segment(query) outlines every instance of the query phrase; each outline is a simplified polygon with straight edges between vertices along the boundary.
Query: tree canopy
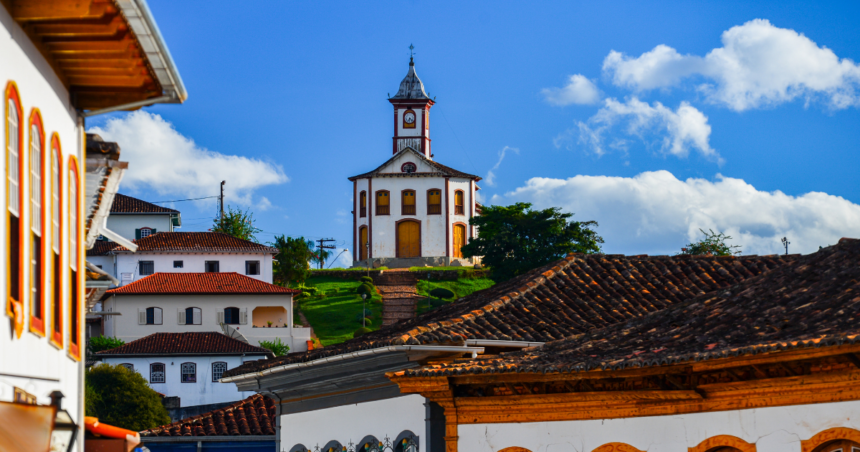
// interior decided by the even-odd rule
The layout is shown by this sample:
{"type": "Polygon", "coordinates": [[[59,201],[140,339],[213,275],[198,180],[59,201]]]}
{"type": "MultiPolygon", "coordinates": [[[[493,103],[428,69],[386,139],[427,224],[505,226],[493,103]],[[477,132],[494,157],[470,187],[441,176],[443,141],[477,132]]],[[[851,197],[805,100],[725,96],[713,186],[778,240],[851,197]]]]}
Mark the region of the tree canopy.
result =
{"type": "Polygon", "coordinates": [[[725,242],[733,238],[721,232],[717,233],[710,229],[709,232],[699,229],[705,237],[701,241],[690,243],[683,248],[680,254],[697,255],[702,255],[725,256],[738,255],[742,253],[739,245],[729,245],[725,242]]]}
{"type": "Polygon", "coordinates": [[[228,206],[223,218],[216,218],[213,224],[212,231],[224,233],[240,239],[256,242],[256,234],[262,231],[254,226],[253,213],[248,210],[242,211],[241,209],[228,206]]]}
{"type": "Polygon", "coordinates": [[[271,245],[279,250],[278,254],[275,256],[273,266],[275,280],[285,285],[297,285],[303,283],[310,275],[310,263],[314,254],[312,249],[313,243],[301,237],[292,238],[281,235],[275,237],[275,241],[271,245]]]}
{"type": "Polygon", "coordinates": [[[471,219],[470,224],[478,227],[478,237],[474,238],[462,248],[463,256],[483,256],[482,262],[492,269],[492,279],[499,283],[560,258],[571,252],[586,253],[597,253],[601,251],[600,244],[605,242],[594,230],[598,225],[595,221],[578,222],[569,220],[574,214],[561,212],[560,208],[549,208],[541,210],[533,210],[531,203],[518,203],[508,206],[483,206],[481,215],[471,219]]]}
{"type": "Polygon", "coordinates": [[[160,396],[148,385],[146,380],[137,372],[118,365],[99,364],[86,371],[85,378],[86,415],[98,417],[101,422],[135,431],[140,431],[170,423],[170,417],[161,402],[160,396]]]}

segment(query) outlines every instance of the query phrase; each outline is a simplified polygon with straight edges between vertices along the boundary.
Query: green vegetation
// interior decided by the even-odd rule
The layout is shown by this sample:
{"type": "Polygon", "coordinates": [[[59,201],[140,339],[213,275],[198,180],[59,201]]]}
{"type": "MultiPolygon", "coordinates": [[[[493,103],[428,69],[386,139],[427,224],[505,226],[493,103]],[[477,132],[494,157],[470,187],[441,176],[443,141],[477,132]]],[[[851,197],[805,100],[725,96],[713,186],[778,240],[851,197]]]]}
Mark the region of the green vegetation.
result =
{"type": "MultiPolygon", "coordinates": [[[[267,349],[273,352],[276,357],[286,355],[289,351],[290,348],[282,342],[280,338],[275,338],[275,341],[259,341],[260,347],[267,349]]],[[[269,322],[269,323],[271,327],[271,322],[269,322]]]]}
{"type": "Polygon", "coordinates": [[[212,232],[218,232],[227,234],[240,239],[256,242],[256,234],[262,231],[254,226],[253,214],[249,210],[243,211],[238,208],[235,209],[229,206],[223,218],[215,218],[212,228],[212,232]]]}
{"type": "Polygon", "coordinates": [[[356,338],[368,333],[372,331],[370,328],[362,327],[358,329],[353,333],[353,338],[356,338]]]}
{"type": "MultiPolygon", "coordinates": [[[[322,272],[349,271],[362,272],[366,272],[369,270],[365,267],[358,267],[344,268],[336,267],[338,268],[315,269],[311,269],[311,273],[322,272]]],[[[379,270],[388,270],[388,267],[382,266],[383,267],[371,268],[370,271],[379,270]]]]}
{"type": "MultiPolygon", "coordinates": [[[[495,282],[489,278],[469,278],[467,279],[459,279],[455,281],[435,281],[419,280],[417,287],[418,294],[423,296],[432,297],[431,293],[436,289],[444,289],[448,290],[454,294],[454,300],[467,296],[474,292],[492,287],[495,282]]],[[[422,314],[435,308],[454,301],[435,298],[428,298],[418,303],[417,314],[422,314]]]]}
{"type": "Polygon", "coordinates": [[[708,233],[701,229],[699,230],[705,235],[704,239],[694,243],[689,244],[683,248],[680,254],[695,255],[722,256],[740,255],[742,252],[739,245],[729,245],[725,242],[733,237],[720,233],[716,233],[710,229],[708,233]]]}
{"type": "Polygon", "coordinates": [[[170,417],[161,402],[160,396],[148,385],[146,380],[139,373],[127,369],[120,365],[101,364],[92,367],[85,373],[85,406],[86,416],[97,416],[101,422],[135,431],[139,431],[170,423],[170,417]]]}
{"type": "Polygon", "coordinates": [[[296,238],[286,237],[283,235],[275,236],[275,240],[271,245],[279,250],[278,254],[274,258],[273,262],[275,281],[285,286],[296,285],[302,284],[310,275],[310,266],[309,262],[313,255],[312,247],[313,243],[301,237],[296,238]]]}
{"type": "MultiPolygon", "coordinates": [[[[362,282],[346,280],[328,276],[314,276],[306,281],[307,293],[303,288],[303,294],[297,301],[299,310],[304,314],[323,346],[336,344],[352,338],[357,328],[361,328],[362,300],[357,291],[362,282]]],[[[371,331],[376,330],[381,322],[382,308],[380,295],[376,292],[373,297],[367,301],[366,307],[371,313],[370,317],[377,326],[368,326],[371,331]]]]}

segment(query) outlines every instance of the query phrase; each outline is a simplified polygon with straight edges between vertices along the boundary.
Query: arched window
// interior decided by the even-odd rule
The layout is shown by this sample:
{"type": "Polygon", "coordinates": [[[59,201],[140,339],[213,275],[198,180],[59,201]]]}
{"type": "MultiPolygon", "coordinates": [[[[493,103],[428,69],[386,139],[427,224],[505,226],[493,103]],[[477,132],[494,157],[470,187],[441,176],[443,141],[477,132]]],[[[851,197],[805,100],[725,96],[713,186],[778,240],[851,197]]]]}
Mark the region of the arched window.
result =
{"type": "Polygon", "coordinates": [[[81,235],[82,230],[80,222],[81,218],[80,210],[78,162],[74,155],[69,157],[68,189],[69,209],[69,247],[70,277],[69,290],[70,294],[69,323],[70,341],[69,350],[73,357],[80,360],[81,354],[81,348],[82,291],[81,274],[78,269],[81,264],[81,251],[78,245],[82,244],[81,235]]]}
{"type": "Polygon", "coordinates": [[[6,313],[14,319],[15,331],[17,338],[21,336],[24,324],[23,293],[23,274],[21,270],[24,266],[23,257],[23,223],[20,218],[23,201],[23,192],[20,185],[23,168],[22,152],[23,138],[23,129],[20,124],[23,113],[17,88],[14,82],[8,82],[5,92],[5,127],[6,157],[6,178],[7,182],[6,191],[6,214],[7,276],[7,292],[6,313]]]}
{"type": "Polygon", "coordinates": [[[166,382],[165,373],[165,365],[162,363],[151,363],[150,366],[150,384],[164,383],[166,382]]]}
{"type": "Polygon", "coordinates": [[[416,198],[414,190],[403,190],[401,194],[401,215],[416,215],[416,198]]]}
{"type": "Polygon", "coordinates": [[[133,364],[129,363],[123,363],[119,365],[127,369],[132,372],[134,372],[134,368],[133,364]]]}
{"type": "MultiPolygon", "coordinates": [[[[603,445],[593,450],[592,452],[645,452],[624,443],[612,442],[603,445]]],[[[510,448],[513,449],[509,452],[514,452],[515,448],[510,448]]],[[[507,449],[503,449],[503,451],[507,451],[507,449]]]]}
{"type": "Polygon", "coordinates": [[[196,383],[196,363],[181,363],[181,383],[196,383]]]}
{"type": "Polygon", "coordinates": [[[455,197],[454,201],[455,207],[455,212],[453,212],[457,215],[465,215],[464,202],[464,190],[455,190],[455,197]]]}
{"type": "Polygon", "coordinates": [[[212,382],[218,382],[221,378],[223,373],[227,371],[227,362],[213,362],[212,365],[212,382]]]}
{"type": "Polygon", "coordinates": [[[361,191],[359,197],[359,205],[360,217],[366,217],[367,213],[367,195],[366,191],[361,191]]]}
{"type": "Polygon", "coordinates": [[[162,309],[157,307],[150,307],[140,312],[139,324],[152,325],[159,325],[163,324],[162,309]]]}
{"type": "Polygon", "coordinates": [[[860,452],[860,430],[843,427],[836,427],[818,433],[808,440],[801,440],[801,452],[860,452]]]}
{"type": "Polygon", "coordinates": [[[291,452],[308,452],[311,450],[307,448],[302,444],[296,444],[288,451],[291,452]]]}
{"type": "Polygon", "coordinates": [[[200,325],[202,322],[202,312],[200,308],[194,307],[190,307],[185,309],[184,316],[184,324],[191,325],[200,325]]]}
{"type": "Polygon", "coordinates": [[[441,214],[442,210],[441,205],[441,189],[431,189],[427,191],[427,214],[433,215],[434,214],[441,214]]]}
{"type": "Polygon", "coordinates": [[[418,436],[414,435],[414,433],[408,430],[405,430],[399,434],[393,444],[394,448],[394,452],[418,452],[419,438],[418,436]]]}
{"type": "Polygon", "coordinates": [[[406,162],[408,163],[404,163],[401,167],[401,171],[404,173],[414,173],[417,171],[417,167],[414,163],[410,162],[406,162]]]}
{"type": "Polygon", "coordinates": [[[381,190],[376,192],[376,215],[390,215],[390,200],[389,191],[385,190],[381,190]]]}
{"type": "Polygon", "coordinates": [[[44,257],[45,249],[44,243],[45,211],[43,210],[46,181],[43,162],[45,142],[44,130],[41,115],[38,109],[34,109],[30,116],[29,157],[28,161],[29,165],[30,221],[30,314],[30,330],[44,337],[46,319],[44,289],[45,275],[44,257]]]}
{"type": "Polygon", "coordinates": [[[689,448],[689,452],[756,452],[756,445],[753,443],[749,443],[740,438],[729,435],[719,435],[706,439],[696,446],[689,448]]]}
{"type": "Polygon", "coordinates": [[[343,446],[338,441],[334,440],[332,440],[325,444],[325,446],[321,449],[321,452],[337,452],[342,450],[343,446]]]}
{"type": "Polygon", "coordinates": [[[56,345],[62,348],[63,342],[62,274],[62,232],[61,228],[62,222],[61,194],[62,180],[61,163],[62,159],[59,135],[55,132],[52,136],[51,169],[51,209],[51,251],[48,263],[51,267],[50,272],[51,277],[50,290],[52,329],[51,340],[56,345]]]}
{"type": "Polygon", "coordinates": [[[235,307],[229,307],[224,309],[224,324],[240,324],[240,315],[239,308],[235,307]]]}

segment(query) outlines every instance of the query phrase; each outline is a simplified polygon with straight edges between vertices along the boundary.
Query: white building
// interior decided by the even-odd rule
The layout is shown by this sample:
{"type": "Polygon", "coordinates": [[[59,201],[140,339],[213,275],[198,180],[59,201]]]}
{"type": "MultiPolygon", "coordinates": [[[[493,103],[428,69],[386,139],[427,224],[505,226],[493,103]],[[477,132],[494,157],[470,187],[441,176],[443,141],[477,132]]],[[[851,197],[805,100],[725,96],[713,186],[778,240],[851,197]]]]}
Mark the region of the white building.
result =
{"type": "Polygon", "coordinates": [[[115,365],[120,364],[141,374],[154,390],[168,397],[179,397],[181,407],[199,407],[198,411],[205,412],[254,395],[253,391],[238,391],[235,385],[219,383],[222,373],[246,362],[274,357],[271,351],[238,340],[217,332],[183,332],[179,333],[155,333],[114,349],[102,351],[97,354],[103,363],[115,365]]]}
{"type": "Polygon", "coordinates": [[[114,188],[93,192],[85,185],[85,118],[110,111],[133,109],[160,102],[181,102],[187,97],[178,74],[144,0],[126,0],[115,2],[48,0],[36,2],[0,2],[0,81],[3,85],[2,141],[4,150],[2,195],[4,218],[0,225],[2,255],[0,284],[7,321],[0,322],[0,418],[5,419],[0,431],[0,449],[7,451],[47,450],[54,436],[52,447],[66,451],[60,441],[72,441],[53,422],[60,403],[77,435],[71,450],[83,451],[83,379],[84,255],[87,233],[96,233],[104,225],[90,221],[98,208],[97,200],[113,197],[114,188]]]}
{"type": "Polygon", "coordinates": [[[473,259],[463,259],[461,249],[476,233],[475,228],[469,225],[469,220],[480,213],[480,207],[476,200],[479,177],[465,173],[435,162],[431,150],[429,111],[435,101],[428,97],[410,59],[409,70],[396,95],[389,99],[394,108],[393,157],[371,172],[348,178],[353,182],[353,244],[355,265],[366,265],[396,267],[454,265],[468,265],[478,262],[473,259]]]}
{"type": "Polygon", "coordinates": [[[181,227],[181,215],[179,211],[154,204],[129,196],[117,193],[110,208],[110,213],[107,219],[107,228],[130,240],[140,239],[159,232],[174,232],[175,228],[181,227]]]}
{"type": "Polygon", "coordinates": [[[104,335],[116,337],[128,342],[156,333],[207,332],[222,332],[221,324],[232,325],[255,346],[262,340],[271,341],[279,339],[294,352],[307,350],[311,329],[293,326],[293,295],[299,291],[278,286],[236,273],[156,273],[142,279],[107,291],[102,301],[102,308],[105,313],[104,335]]]}

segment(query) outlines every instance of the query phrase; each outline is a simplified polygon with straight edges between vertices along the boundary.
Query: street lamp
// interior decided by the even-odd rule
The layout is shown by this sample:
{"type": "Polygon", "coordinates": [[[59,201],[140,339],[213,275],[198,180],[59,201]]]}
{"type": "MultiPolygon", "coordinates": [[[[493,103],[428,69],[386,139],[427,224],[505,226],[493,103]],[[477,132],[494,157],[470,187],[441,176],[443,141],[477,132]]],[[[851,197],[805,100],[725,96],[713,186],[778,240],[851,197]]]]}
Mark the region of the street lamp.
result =
{"type": "Polygon", "coordinates": [[[367,251],[366,256],[367,254],[367,275],[369,278],[370,262],[370,258],[371,260],[370,254],[370,250],[369,241],[365,243],[365,244],[367,251]]]}
{"type": "Polygon", "coordinates": [[[366,302],[368,296],[369,296],[366,292],[361,294],[361,296],[363,300],[363,304],[362,317],[363,328],[366,328],[366,302]]]}
{"type": "Polygon", "coordinates": [[[51,451],[71,451],[75,442],[76,436],[78,432],[78,425],[75,424],[67,410],[62,409],[62,399],[64,396],[61,391],[53,391],[50,395],[51,401],[51,405],[56,407],[57,411],[56,413],[54,427],[51,437],[51,451]]]}

